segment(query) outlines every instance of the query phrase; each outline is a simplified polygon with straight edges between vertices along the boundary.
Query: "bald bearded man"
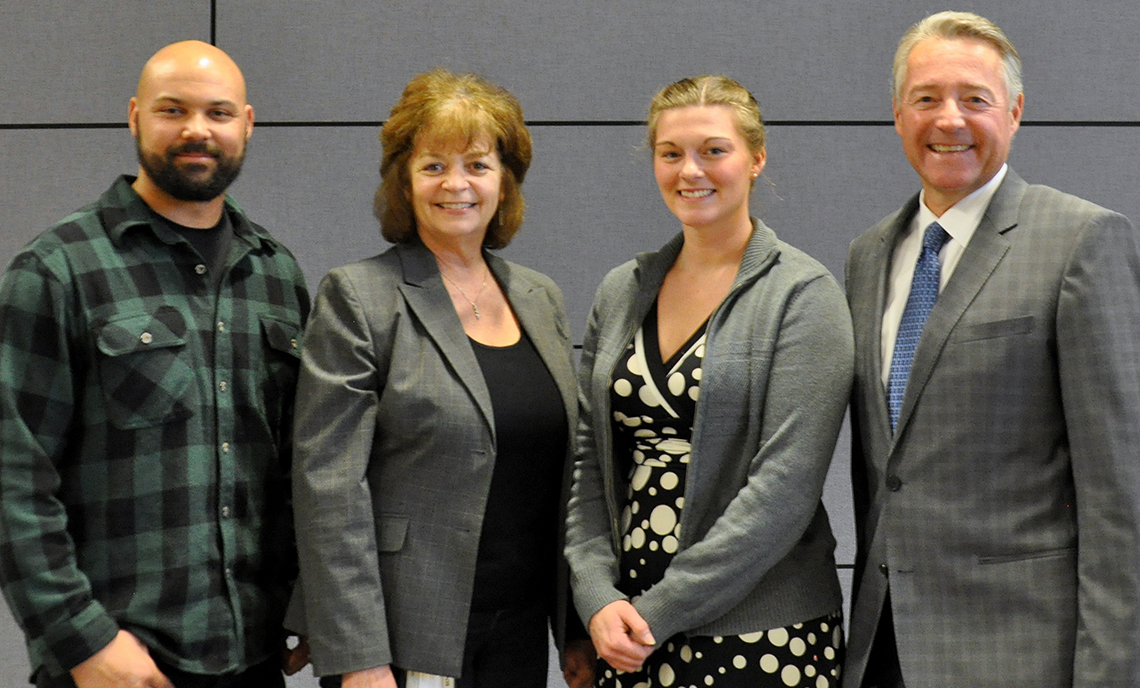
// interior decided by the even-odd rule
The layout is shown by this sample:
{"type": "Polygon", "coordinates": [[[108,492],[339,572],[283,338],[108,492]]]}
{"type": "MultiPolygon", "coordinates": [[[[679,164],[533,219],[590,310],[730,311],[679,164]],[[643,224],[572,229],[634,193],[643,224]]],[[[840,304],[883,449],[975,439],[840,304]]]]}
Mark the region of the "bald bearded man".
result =
{"type": "MultiPolygon", "coordinates": [[[[137,143],[138,175],[119,177],[103,196],[43,233],[15,256],[0,282],[0,586],[26,636],[33,679],[40,688],[121,686],[184,687],[282,686],[283,613],[296,569],[289,500],[290,426],[301,331],[310,305],[303,276],[293,256],[224,194],[239,173],[255,119],[240,70],[224,52],[204,42],[186,41],[166,46],[147,61],[128,109],[129,128],[137,143]]],[[[305,647],[284,655],[291,670],[303,666],[305,647]]]]}

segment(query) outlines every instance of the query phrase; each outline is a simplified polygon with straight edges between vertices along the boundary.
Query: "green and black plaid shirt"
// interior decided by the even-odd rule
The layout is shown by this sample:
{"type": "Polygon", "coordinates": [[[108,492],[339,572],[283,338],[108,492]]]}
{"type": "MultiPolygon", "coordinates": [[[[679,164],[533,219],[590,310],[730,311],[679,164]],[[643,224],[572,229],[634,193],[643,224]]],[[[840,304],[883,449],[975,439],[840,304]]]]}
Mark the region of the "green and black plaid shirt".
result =
{"type": "Polygon", "coordinates": [[[225,274],[216,293],[204,262],[189,243],[158,218],[121,177],[97,202],[64,219],[17,254],[0,281],[0,580],[6,600],[28,637],[31,666],[60,674],[97,652],[122,627],[136,634],[162,659],[193,673],[225,673],[264,659],[281,648],[281,621],[296,568],[289,494],[290,426],[301,330],[310,305],[303,276],[292,255],[226,199],[234,234],[225,274]]]}

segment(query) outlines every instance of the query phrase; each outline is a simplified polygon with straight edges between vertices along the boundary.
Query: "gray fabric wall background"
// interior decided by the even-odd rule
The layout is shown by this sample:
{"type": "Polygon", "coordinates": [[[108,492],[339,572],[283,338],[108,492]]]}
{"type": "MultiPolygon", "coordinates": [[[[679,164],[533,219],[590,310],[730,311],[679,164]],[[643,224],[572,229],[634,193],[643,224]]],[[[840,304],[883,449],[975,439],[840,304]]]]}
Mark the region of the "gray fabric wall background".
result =
{"type": "MultiPolygon", "coordinates": [[[[535,138],[534,164],[523,188],[529,207],[523,231],[503,255],[551,275],[564,289],[575,336],[580,337],[594,289],[606,271],[641,250],[658,247],[680,228],[660,200],[642,141],[644,112],[653,92],[681,76],[727,73],[754,91],[769,122],[768,167],[754,194],[753,208],[782,238],[816,256],[841,279],[847,245],[856,235],[902,203],[919,186],[891,126],[889,71],[895,43],[907,26],[946,5],[929,1],[714,0],[706,3],[583,0],[558,4],[520,0],[353,3],[342,0],[139,2],[124,0],[1,0],[0,22],[0,265],[46,226],[100,195],[116,175],[135,171],[133,143],[125,127],[126,106],[144,60],[164,44],[189,37],[213,42],[230,53],[244,70],[258,121],[243,175],[231,191],[247,210],[296,252],[312,286],[332,267],[385,249],[370,208],[379,159],[378,127],[411,76],[436,66],[481,73],[518,95],[535,138]]],[[[990,17],[1010,35],[1025,61],[1026,106],[1023,126],[1014,144],[1012,163],[1027,181],[1052,185],[1140,219],[1140,161],[1135,154],[1140,107],[1140,50],[1133,36],[1140,27],[1140,6],[1132,0],[1073,3],[1056,0],[976,1],[957,6],[990,17]]],[[[841,438],[825,497],[837,536],[841,578],[848,587],[854,551],[846,436],[841,438]]],[[[26,686],[27,667],[20,630],[0,608],[0,688],[26,686]]],[[[307,675],[291,681],[292,688],[316,686],[307,675]]]]}

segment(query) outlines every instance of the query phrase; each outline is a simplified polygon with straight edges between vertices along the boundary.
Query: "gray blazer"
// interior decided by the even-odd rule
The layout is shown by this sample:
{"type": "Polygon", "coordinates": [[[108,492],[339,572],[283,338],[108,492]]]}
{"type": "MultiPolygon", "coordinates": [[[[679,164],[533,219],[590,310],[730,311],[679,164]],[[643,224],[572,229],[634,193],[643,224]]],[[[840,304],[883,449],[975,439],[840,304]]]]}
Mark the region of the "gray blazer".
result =
{"type": "Polygon", "coordinates": [[[918,347],[896,433],[892,436],[881,375],[880,334],[890,262],[897,240],[917,209],[918,196],[852,243],[848,259],[847,288],[856,336],[856,377],[853,395],[853,471],[858,542],[845,686],[859,688],[889,582],[902,673],[908,685],[926,688],[1009,685],[1032,686],[1140,686],[1137,669],[1140,513],[1140,251],[1137,234],[1125,217],[1048,187],[1028,185],[1010,169],[931,314],[918,347]]]}
{"type": "MultiPolygon", "coordinates": [[[[314,667],[319,675],[337,674],[392,663],[405,669],[452,676],[460,673],[480,532],[495,459],[496,442],[491,400],[477,361],[429,250],[418,243],[397,245],[379,256],[331,271],[322,282],[305,337],[296,408],[294,493],[301,580],[288,623],[308,633],[314,667]]],[[[488,254],[488,264],[560,390],[570,432],[576,425],[576,396],[569,331],[560,290],[548,277],[488,254]]]]}

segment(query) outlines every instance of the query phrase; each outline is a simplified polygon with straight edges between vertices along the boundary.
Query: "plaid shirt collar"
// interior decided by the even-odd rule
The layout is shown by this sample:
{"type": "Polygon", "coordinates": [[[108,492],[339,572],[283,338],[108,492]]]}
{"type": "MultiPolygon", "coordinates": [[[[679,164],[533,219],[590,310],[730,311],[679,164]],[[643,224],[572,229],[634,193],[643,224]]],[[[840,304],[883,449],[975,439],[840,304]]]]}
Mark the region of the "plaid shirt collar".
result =
{"type": "MultiPolygon", "coordinates": [[[[101,218],[113,243],[118,247],[122,247],[122,239],[129,230],[143,229],[153,232],[157,239],[171,246],[184,240],[162,222],[153,222],[156,217],[162,217],[145,202],[132,187],[137,177],[122,174],[99,199],[101,218]]],[[[263,247],[272,250],[278,250],[280,246],[276,240],[263,229],[248,220],[239,204],[227,194],[224,201],[226,210],[233,225],[235,238],[254,248],[263,247]]]]}

